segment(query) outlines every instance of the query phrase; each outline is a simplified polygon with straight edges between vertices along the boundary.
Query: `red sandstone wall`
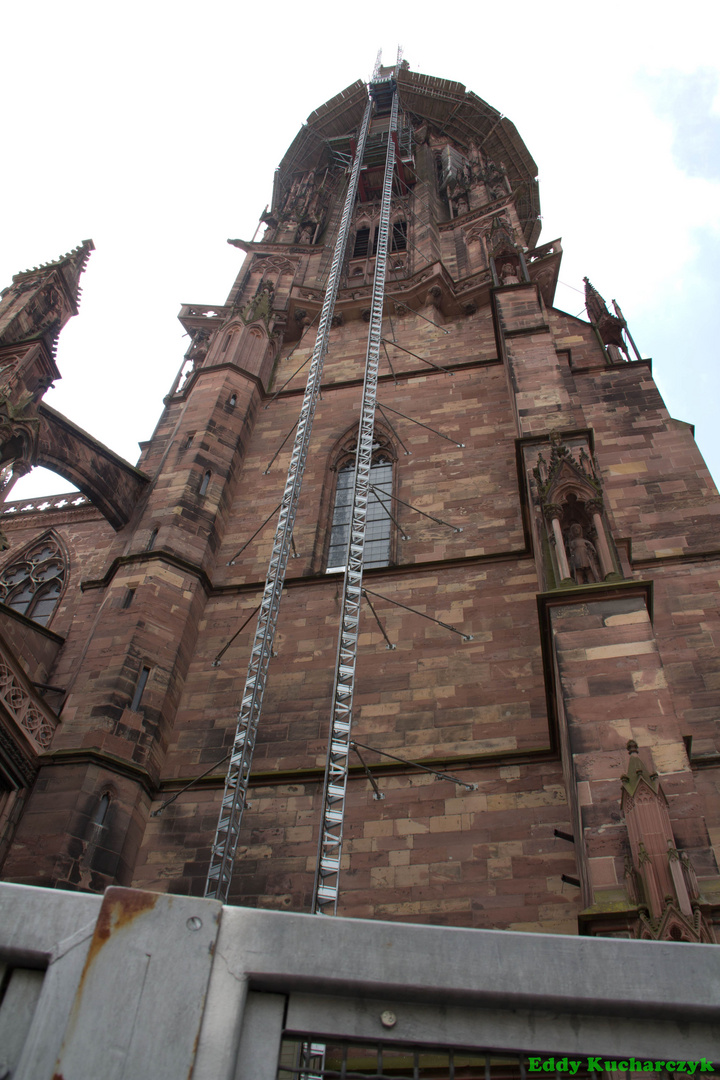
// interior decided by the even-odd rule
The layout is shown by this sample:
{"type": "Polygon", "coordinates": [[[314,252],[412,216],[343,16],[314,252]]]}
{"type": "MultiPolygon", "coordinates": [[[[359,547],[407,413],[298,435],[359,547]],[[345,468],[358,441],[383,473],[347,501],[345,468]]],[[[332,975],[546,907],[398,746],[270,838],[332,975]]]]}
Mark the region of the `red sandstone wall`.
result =
{"type": "MultiPolygon", "coordinates": [[[[630,540],[639,578],[656,578],[655,631],[665,679],[681,726],[705,752],[714,737],[717,666],[713,623],[718,583],[710,562],[680,561],[680,554],[710,549],[717,509],[688,427],[669,420],[644,364],[572,372],[562,351],[569,348],[592,368],[599,350],[588,328],[558,312],[545,319],[521,291],[504,293],[504,324],[518,331],[508,345],[516,385],[499,362],[490,309],[436,329],[414,315],[393,321],[403,346],[443,366],[467,365],[446,375],[391,349],[397,384],[384,366],[379,399],[466,444],[462,450],[390,413],[411,457],[397,444],[396,495],[463,528],[456,534],[399,506],[398,517],[412,539],[396,542],[396,566],[367,573],[366,585],[474,635],[467,643],[432,623],[379,600],[376,606],[396,650],[389,651],[368,610],[360,643],[355,738],[411,760],[431,761],[479,788],[474,791],[390,766],[369,750],[385,799],[378,802],[359,768],[351,776],[341,913],[483,926],[572,931],[582,902],[579,891],[559,876],[577,874],[574,847],[552,833],[574,829],[562,767],[551,751],[535,597],[539,587],[535,561],[525,547],[522,500],[515,464],[516,415],[525,431],[591,427],[615,540],[630,540]]],[[[66,523],[67,536],[82,565],[56,618],[69,637],[57,667],[57,678],[71,680],[89,646],[96,660],[84,671],[81,701],[102,703],[132,688],[102,664],[140,634],[144,650],[174,640],[181,657],[163,723],[168,752],[153,759],[163,786],[154,804],[221,758],[232,738],[253,627],[249,625],[215,668],[212,661],[258,602],[272,536],[272,522],[229,567],[231,558],[281,499],[290,443],[265,476],[263,471],[298,415],[303,374],[273,404],[255,406],[243,380],[224,369],[202,373],[187,402],[170,405],[144,463],[164,470],[140,519],[116,539],[102,522],[66,523]],[[182,569],[140,558],[153,522],[160,526],[159,549],[191,562],[201,558],[213,587],[208,597],[182,569]],[[139,557],[118,570],[110,588],[76,593],[79,578],[101,578],[113,553],[139,557]],[[203,504],[193,484],[209,466],[219,486],[203,504]],[[101,638],[91,631],[103,602],[108,603],[101,638]],[[128,612],[120,607],[127,586],[139,590],[128,612]],[[230,390],[248,397],[228,410],[230,390]]],[[[306,910],[312,885],[338,615],[338,580],[321,576],[334,481],[333,454],[358,417],[365,325],[359,320],[334,330],[295,535],[299,559],[292,560],[255,758],[255,775],[233,895],[238,902],[306,910]]],[[[120,783],[117,798],[125,801],[126,831],[104,854],[87,850],[87,825],[100,776],[63,766],[42,779],[55,809],[41,809],[40,788],[22,835],[36,838],[12,864],[15,875],[75,887],[102,887],[104,872],[146,887],[201,892],[225,767],[146,824],[146,794],[120,783]],[[76,838],[50,866],[64,830],[76,838]],[[43,842],[39,838],[51,815],[54,825],[43,842]]],[[[85,713],[68,714],[56,749],[100,746],[133,760],[131,728],[100,739],[85,713]]],[[[698,775],[698,792],[712,836],[718,836],[716,791],[709,768],[698,775]]],[[[622,664],[610,657],[589,697],[606,695],[622,664]]],[[[276,369],[277,387],[306,356],[310,341],[276,369]]],[[[613,779],[602,797],[619,808],[619,786],[613,779]]]]}

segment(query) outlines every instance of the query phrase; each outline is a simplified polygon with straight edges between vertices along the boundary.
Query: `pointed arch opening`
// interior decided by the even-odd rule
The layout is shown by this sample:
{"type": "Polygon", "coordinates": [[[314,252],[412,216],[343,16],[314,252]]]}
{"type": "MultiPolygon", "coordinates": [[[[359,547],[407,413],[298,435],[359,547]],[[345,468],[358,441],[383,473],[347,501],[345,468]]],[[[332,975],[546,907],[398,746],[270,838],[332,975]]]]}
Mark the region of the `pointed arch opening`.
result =
{"type": "MultiPolygon", "coordinates": [[[[390,440],[382,429],[376,428],[370,476],[370,492],[367,511],[365,544],[363,566],[368,569],[391,565],[394,560],[395,528],[393,521],[392,499],[394,492],[394,469],[397,456],[390,440]]],[[[352,516],[357,436],[354,430],[351,436],[347,436],[336,449],[331,467],[336,477],[331,509],[325,573],[343,572],[346,566],[352,516]]]]}

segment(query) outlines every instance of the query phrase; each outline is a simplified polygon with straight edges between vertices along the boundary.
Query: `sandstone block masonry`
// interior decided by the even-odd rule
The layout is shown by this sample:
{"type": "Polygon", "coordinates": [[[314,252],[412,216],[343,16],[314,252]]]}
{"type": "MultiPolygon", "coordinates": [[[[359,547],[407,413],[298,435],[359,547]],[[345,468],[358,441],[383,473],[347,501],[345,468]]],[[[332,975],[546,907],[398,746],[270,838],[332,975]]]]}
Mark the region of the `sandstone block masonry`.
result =
{"type": "MultiPolygon", "coordinates": [[[[403,165],[394,193],[374,454],[387,473],[384,508],[375,505],[373,525],[386,551],[365,573],[355,695],[339,911],[345,915],[479,927],[713,941],[720,908],[716,854],[720,828],[718,789],[720,501],[687,425],[670,418],[645,360],[620,361],[600,333],[596,299],[589,323],[552,306],[562,249],[557,241],[538,247],[536,168],[511,123],[462,88],[401,71],[403,165]]],[[[16,881],[96,892],[113,883],[191,895],[202,894],[272,541],[342,204],[345,166],[367,94],[357,85],[314,114],[283,161],[261,239],[233,242],[246,256],[225,305],[184,305],[180,316],[191,343],[134,473],[136,495],[125,523],[96,503],[7,511],[2,518],[11,545],[0,570],[12,606],[11,567],[28,562],[33,543],[52,534],[65,560],[62,593],[45,629],[16,607],[0,612],[0,634],[59,720],[48,749],[31,753],[10,709],[4,715],[4,877],[16,881]]],[[[256,747],[231,896],[232,903],[294,911],[308,910],[315,871],[342,584],[328,557],[343,522],[339,483],[357,442],[378,210],[373,162],[365,169],[331,328],[256,747]]],[[[385,119],[377,115],[370,134],[382,145],[385,119]]]]}

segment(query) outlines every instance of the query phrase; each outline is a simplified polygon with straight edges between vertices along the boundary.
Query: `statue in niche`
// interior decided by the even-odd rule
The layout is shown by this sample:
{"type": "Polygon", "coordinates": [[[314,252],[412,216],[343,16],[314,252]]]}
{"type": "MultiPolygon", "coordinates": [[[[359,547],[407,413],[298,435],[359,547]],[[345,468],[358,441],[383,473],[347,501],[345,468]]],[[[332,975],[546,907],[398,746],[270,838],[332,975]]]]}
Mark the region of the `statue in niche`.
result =
{"type": "Polygon", "coordinates": [[[610,579],[617,580],[621,578],[609,546],[603,516],[602,488],[591,459],[584,447],[572,451],[563,443],[559,434],[555,433],[550,437],[551,451],[549,463],[540,452],[533,475],[537,485],[540,506],[548,524],[548,539],[556,548],[557,565],[553,572],[560,584],[572,580],[579,585],[601,583],[610,579]]]}
{"type": "Polygon", "coordinates": [[[468,213],[470,209],[469,200],[469,195],[468,190],[459,187],[450,198],[453,209],[453,216],[458,217],[463,214],[468,213]]]}
{"type": "Polygon", "coordinates": [[[519,284],[521,279],[518,277],[516,265],[508,261],[503,264],[500,271],[500,276],[502,285],[519,284]]]}
{"type": "Polygon", "coordinates": [[[308,245],[312,244],[315,231],[315,223],[310,222],[303,223],[298,232],[296,243],[303,245],[308,245]]]}
{"type": "Polygon", "coordinates": [[[577,584],[584,584],[600,581],[599,564],[596,550],[594,545],[584,537],[581,524],[576,522],[569,527],[567,547],[571,572],[577,584]]]}
{"type": "Polygon", "coordinates": [[[441,186],[442,191],[444,187],[454,218],[470,211],[470,192],[473,187],[473,173],[471,164],[462,154],[448,145],[443,158],[443,170],[444,182],[441,186]]]}
{"type": "Polygon", "coordinates": [[[489,194],[492,199],[496,199],[508,194],[508,187],[504,167],[499,167],[493,162],[488,160],[486,169],[483,178],[489,194]]]}

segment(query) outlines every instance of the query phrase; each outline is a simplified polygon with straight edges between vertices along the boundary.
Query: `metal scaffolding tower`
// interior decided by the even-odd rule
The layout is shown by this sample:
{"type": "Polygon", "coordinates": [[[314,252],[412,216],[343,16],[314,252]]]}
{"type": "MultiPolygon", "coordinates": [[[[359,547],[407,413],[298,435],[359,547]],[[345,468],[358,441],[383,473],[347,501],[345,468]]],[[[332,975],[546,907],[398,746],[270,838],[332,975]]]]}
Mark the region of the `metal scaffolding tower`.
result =
{"type": "MultiPolygon", "coordinates": [[[[369,97],[362,121],[319,323],[317,337],[300,414],[277,525],[248,669],[214,842],[212,846],[205,895],[227,903],[242,816],[246,801],[252,758],[276,630],[278,614],[316,405],[320,391],[323,366],[347,243],[369,128],[373,102],[369,97]]],[[[387,228],[383,251],[387,248],[387,228]]],[[[379,322],[377,336],[379,348],[379,322]]]]}
{"type": "Polygon", "coordinates": [[[376,79],[370,85],[371,96],[383,107],[391,100],[390,128],[386,155],[366,357],[360,425],[356,453],[352,515],[342,594],[342,607],[333,692],[331,727],[326,764],[323,798],[323,811],[313,895],[313,913],[334,915],[337,909],[349,756],[350,752],[352,713],[362,594],[363,561],[372,457],[385,287],[398,113],[398,98],[395,79],[376,79]]]}

